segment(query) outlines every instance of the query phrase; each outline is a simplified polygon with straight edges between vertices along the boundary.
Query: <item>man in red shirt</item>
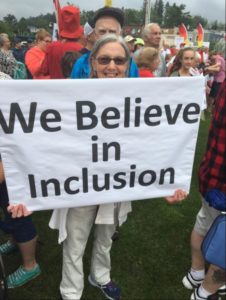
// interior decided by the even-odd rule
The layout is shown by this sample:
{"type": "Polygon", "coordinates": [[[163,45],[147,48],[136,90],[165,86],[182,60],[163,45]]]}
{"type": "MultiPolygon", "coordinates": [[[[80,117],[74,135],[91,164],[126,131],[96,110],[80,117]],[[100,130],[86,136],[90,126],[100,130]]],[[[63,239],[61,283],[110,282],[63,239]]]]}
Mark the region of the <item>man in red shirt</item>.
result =
{"type": "Polygon", "coordinates": [[[84,47],[80,44],[79,40],[83,35],[83,29],[80,25],[80,10],[74,6],[70,5],[62,8],[61,13],[61,27],[59,31],[60,41],[56,41],[51,43],[48,47],[46,53],[46,57],[42,65],[42,71],[45,75],[49,75],[51,79],[63,79],[64,77],[61,68],[61,60],[64,55],[66,51],[73,51],[78,52],[84,47]]]}
{"type": "MultiPolygon", "coordinates": [[[[207,200],[212,200],[208,195],[215,191],[222,194],[224,198],[226,194],[226,114],[225,87],[225,80],[221,85],[221,88],[216,101],[215,112],[212,121],[209,133],[206,153],[205,154],[199,170],[199,184],[200,192],[205,199],[202,200],[202,207],[197,215],[196,222],[191,235],[191,239],[192,261],[191,268],[187,275],[183,279],[183,283],[186,288],[191,289],[195,289],[193,294],[191,296],[191,300],[214,299],[218,299],[217,294],[223,294],[226,292],[225,281],[225,270],[211,264],[206,275],[205,272],[205,262],[201,250],[201,246],[204,238],[207,232],[214,220],[220,213],[220,211],[214,208],[214,202],[207,200]]],[[[225,203],[221,203],[221,209],[225,210],[225,203]]]]}

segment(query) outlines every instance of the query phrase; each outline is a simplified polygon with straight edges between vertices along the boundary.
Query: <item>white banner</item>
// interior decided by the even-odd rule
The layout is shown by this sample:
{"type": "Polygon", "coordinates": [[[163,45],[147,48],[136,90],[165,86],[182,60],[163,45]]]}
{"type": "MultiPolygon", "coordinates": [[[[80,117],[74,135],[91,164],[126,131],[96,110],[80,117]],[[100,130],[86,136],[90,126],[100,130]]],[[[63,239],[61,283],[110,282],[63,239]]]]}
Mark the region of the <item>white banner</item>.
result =
{"type": "Polygon", "coordinates": [[[171,195],[179,188],[189,191],[202,102],[205,92],[204,77],[185,78],[112,79],[66,80],[0,81],[1,98],[0,107],[0,152],[2,156],[10,199],[10,203],[24,203],[31,211],[65,207],[71,207],[114,202],[154,198],[171,195]]]}

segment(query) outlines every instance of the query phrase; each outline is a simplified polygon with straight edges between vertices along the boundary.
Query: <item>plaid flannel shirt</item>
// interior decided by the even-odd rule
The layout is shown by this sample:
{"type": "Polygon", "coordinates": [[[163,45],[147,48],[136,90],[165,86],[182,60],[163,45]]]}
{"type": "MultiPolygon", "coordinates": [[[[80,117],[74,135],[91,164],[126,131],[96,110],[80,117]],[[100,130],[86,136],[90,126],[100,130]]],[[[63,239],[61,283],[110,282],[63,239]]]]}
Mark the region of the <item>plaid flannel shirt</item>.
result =
{"type": "Polygon", "coordinates": [[[210,128],[209,133],[206,153],[205,154],[199,170],[199,187],[201,194],[205,197],[206,192],[212,189],[218,189],[226,194],[226,112],[225,89],[225,80],[221,85],[221,86],[216,102],[215,107],[215,111],[210,128]]]}

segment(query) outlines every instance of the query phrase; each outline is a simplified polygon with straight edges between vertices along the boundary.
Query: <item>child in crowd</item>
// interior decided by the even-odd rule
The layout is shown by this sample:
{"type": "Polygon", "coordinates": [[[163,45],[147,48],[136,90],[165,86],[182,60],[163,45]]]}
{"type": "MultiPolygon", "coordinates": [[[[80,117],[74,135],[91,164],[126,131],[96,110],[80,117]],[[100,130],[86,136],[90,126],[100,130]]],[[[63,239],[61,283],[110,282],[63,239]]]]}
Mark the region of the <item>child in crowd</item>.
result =
{"type": "Polygon", "coordinates": [[[139,69],[139,73],[140,77],[154,77],[156,76],[152,73],[158,69],[160,63],[160,59],[158,50],[152,47],[148,47],[143,49],[142,49],[136,59],[136,62],[139,69]]]}

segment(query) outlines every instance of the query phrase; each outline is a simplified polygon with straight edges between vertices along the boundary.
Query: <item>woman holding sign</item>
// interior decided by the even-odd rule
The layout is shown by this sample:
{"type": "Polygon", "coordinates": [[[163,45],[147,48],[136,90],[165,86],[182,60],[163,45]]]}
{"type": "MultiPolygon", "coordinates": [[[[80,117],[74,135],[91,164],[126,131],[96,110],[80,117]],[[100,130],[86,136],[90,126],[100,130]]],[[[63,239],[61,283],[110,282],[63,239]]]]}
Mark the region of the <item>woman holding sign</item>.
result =
{"type": "MultiPolygon", "coordinates": [[[[110,278],[111,263],[110,252],[112,244],[112,238],[117,224],[122,224],[126,219],[128,214],[131,210],[131,203],[129,202],[113,204],[115,203],[73,208],[69,208],[66,223],[67,237],[63,245],[63,275],[60,287],[61,293],[63,299],[80,299],[82,295],[84,285],[83,274],[83,266],[82,261],[86,244],[92,227],[95,223],[94,236],[90,275],[88,279],[91,284],[101,289],[108,299],[120,299],[120,290],[110,278]]],[[[95,44],[90,56],[91,72],[91,78],[122,78],[127,77],[130,57],[130,53],[122,38],[114,35],[106,35],[95,44]]]]}
{"type": "MultiPolygon", "coordinates": [[[[86,245],[92,227],[95,226],[94,231],[94,238],[90,272],[89,279],[90,284],[101,289],[107,298],[115,300],[120,298],[120,290],[115,283],[111,281],[110,273],[111,269],[111,263],[110,252],[112,244],[112,235],[114,234],[116,226],[121,224],[126,221],[127,215],[131,210],[131,202],[124,202],[122,203],[113,203],[55,210],[50,221],[50,227],[59,229],[59,241],[63,242],[63,263],[62,280],[60,286],[61,295],[63,299],[70,299],[77,300],[81,299],[84,286],[83,263],[83,258],[86,245]]],[[[91,78],[123,78],[127,77],[130,58],[130,53],[122,37],[111,35],[105,35],[96,42],[90,55],[91,73],[91,78]]],[[[187,196],[185,192],[178,190],[172,197],[166,198],[171,203],[183,200],[187,196]]],[[[16,217],[18,210],[22,213],[27,213],[24,206],[10,206],[10,210],[16,217]]]]}
{"type": "MultiPolygon", "coordinates": [[[[128,214],[131,210],[131,202],[124,202],[122,203],[114,203],[74,208],[70,208],[67,215],[66,226],[67,237],[64,242],[63,247],[63,278],[60,286],[61,294],[63,299],[80,299],[81,297],[84,285],[83,274],[83,266],[82,261],[86,244],[92,227],[95,224],[94,233],[94,238],[90,274],[88,279],[91,285],[100,288],[108,299],[120,299],[120,290],[115,283],[111,281],[110,273],[111,269],[111,263],[110,252],[112,244],[112,236],[118,223],[120,226],[126,219],[128,214]]],[[[123,39],[114,35],[106,35],[98,40],[93,49],[90,56],[91,70],[91,78],[122,78],[127,77],[130,57],[130,53],[123,39]]],[[[175,200],[180,200],[184,198],[184,192],[180,191],[175,200]]],[[[174,196],[168,201],[175,201],[174,196]]]]}

